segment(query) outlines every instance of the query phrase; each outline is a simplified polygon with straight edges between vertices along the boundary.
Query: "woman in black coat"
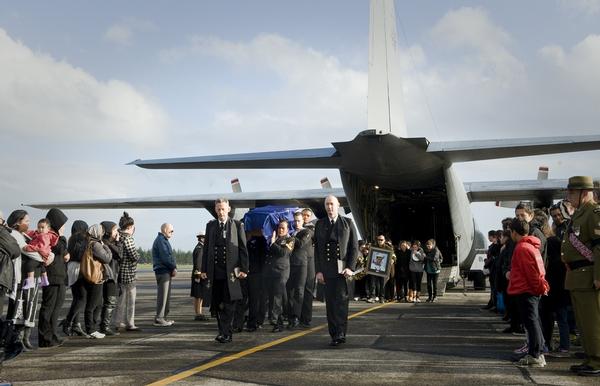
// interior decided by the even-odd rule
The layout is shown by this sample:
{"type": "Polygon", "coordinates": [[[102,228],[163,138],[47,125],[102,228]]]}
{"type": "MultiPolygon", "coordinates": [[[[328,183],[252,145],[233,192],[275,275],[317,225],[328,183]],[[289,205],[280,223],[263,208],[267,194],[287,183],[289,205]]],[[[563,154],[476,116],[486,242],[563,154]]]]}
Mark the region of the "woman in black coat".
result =
{"type": "Polygon", "coordinates": [[[204,280],[200,278],[202,263],[202,258],[205,236],[201,231],[197,236],[198,242],[193,251],[193,268],[191,278],[191,286],[190,295],[193,299],[195,315],[194,321],[206,321],[210,319],[202,313],[203,302],[205,287],[206,285],[204,280]]]}
{"type": "Polygon", "coordinates": [[[60,236],[58,243],[51,249],[55,256],[53,262],[46,267],[48,278],[50,285],[42,288],[42,305],[40,311],[38,327],[38,343],[40,347],[50,347],[63,345],[64,340],[58,337],[57,333],[58,321],[58,316],[64,302],[66,289],[67,273],[66,264],[70,257],[67,250],[67,242],[64,236],[64,226],[68,219],[61,210],[52,207],[45,216],[50,223],[50,228],[60,236]]]}
{"type": "Polygon", "coordinates": [[[80,272],[80,265],[82,257],[86,250],[89,242],[87,234],[88,224],[81,220],[75,220],[71,229],[71,235],[68,241],[68,251],[70,255],[70,260],[67,265],[68,275],[68,284],[71,289],[72,295],[72,300],[70,308],[66,317],[62,322],[63,332],[68,336],[76,335],[88,337],[88,334],[83,330],[79,321],[79,315],[85,307],[87,296],[87,292],[84,279],[80,272]]]}

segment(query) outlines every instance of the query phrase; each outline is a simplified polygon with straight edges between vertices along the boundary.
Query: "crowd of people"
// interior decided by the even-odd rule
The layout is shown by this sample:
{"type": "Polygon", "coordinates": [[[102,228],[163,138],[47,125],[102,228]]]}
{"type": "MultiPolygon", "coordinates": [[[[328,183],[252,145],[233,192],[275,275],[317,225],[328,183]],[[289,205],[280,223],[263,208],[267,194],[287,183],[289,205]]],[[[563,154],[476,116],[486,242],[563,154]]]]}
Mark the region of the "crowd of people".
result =
{"type": "MultiPolygon", "coordinates": [[[[215,201],[216,219],[208,223],[205,232],[197,233],[198,242],[194,250],[190,294],[194,301],[195,319],[203,322],[216,315],[219,332],[216,341],[230,343],[234,332],[254,332],[270,322],[273,333],[311,325],[313,297],[325,298],[328,323],[333,346],[345,343],[349,299],[363,299],[369,303],[391,301],[420,303],[423,274],[427,276],[427,302],[435,302],[438,295],[437,284],[443,258],[434,239],[427,240],[423,249],[419,241],[400,241],[396,248],[382,233],[371,243],[359,242],[352,219],[338,214],[339,202],[333,195],[325,199],[326,217],[316,220],[310,208],[294,212],[293,221],[281,220],[269,239],[260,233],[246,232],[242,223],[231,218],[229,202],[225,199],[215,201]],[[203,307],[210,307],[210,315],[203,313],[203,307]]],[[[10,359],[22,351],[35,349],[29,338],[37,322],[39,347],[59,347],[65,340],[57,334],[60,326],[65,336],[77,335],[97,339],[127,331],[140,331],[135,322],[137,265],[139,257],[134,238],[135,222],[125,211],[118,222],[106,221],[90,225],[79,219],[73,222],[68,240],[63,235],[68,218],[59,209],[53,208],[37,224],[36,231],[30,231],[30,216],[24,209],[15,210],[5,219],[0,212],[0,314],[8,297],[8,308],[0,329],[4,359],[10,359]],[[67,288],[71,290],[72,300],[66,316],[58,323],[67,288]]],[[[568,197],[548,210],[552,223],[545,211],[521,202],[515,209],[515,217],[502,220],[502,230],[488,232],[489,245],[485,267],[489,272],[491,290],[487,310],[502,311],[501,316],[509,325],[502,332],[527,335],[525,344],[513,352],[518,366],[545,367],[545,355],[569,356],[574,335],[581,343],[585,352],[584,363],[570,367],[574,373],[591,376],[600,375],[600,264],[593,263],[600,258],[600,210],[591,177],[569,178],[568,197]],[[553,340],[555,323],[558,327],[558,341],[553,340]]],[[[177,275],[177,266],[170,243],[174,230],[172,224],[164,223],[152,246],[153,266],[157,288],[154,327],[169,327],[175,323],[169,317],[172,279],[177,275]]]]}
{"type": "Polygon", "coordinates": [[[138,329],[134,322],[136,293],[135,288],[138,254],[133,236],[135,229],[134,220],[125,212],[118,223],[107,221],[89,226],[84,221],[78,220],[73,222],[68,240],[64,236],[65,226],[68,219],[62,211],[53,207],[37,224],[37,231],[30,232],[30,215],[24,210],[15,210],[6,219],[0,214],[0,231],[3,235],[1,245],[2,257],[1,276],[7,278],[0,283],[2,291],[1,306],[8,299],[8,307],[4,322],[7,327],[16,330],[17,340],[27,350],[35,349],[30,340],[32,329],[38,324],[38,347],[53,347],[63,345],[64,339],[57,333],[60,326],[66,336],[76,335],[99,339],[119,333],[114,326],[133,331],[138,329]],[[68,312],[59,323],[60,312],[63,306],[67,289],[71,291],[72,299],[68,312]],[[41,306],[37,311],[41,291],[41,306]],[[9,249],[12,254],[4,254],[9,249]]]}
{"type": "Polygon", "coordinates": [[[364,300],[369,303],[380,302],[402,302],[421,303],[421,290],[424,272],[426,274],[427,296],[426,302],[435,302],[438,296],[437,284],[443,257],[434,239],[427,240],[423,249],[419,240],[411,242],[404,240],[400,241],[395,249],[390,239],[381,234],[376,237],[376,242],[372,244],[359,241],[360,253],[358,261],[358,269],[364,269],[364,274],[357,275],[354,282],[354,300],[364,300]],[[369,253],[372,247],[387,250],[391,252],[390,270],[386,270],[386,275],[369,275],[366,266],[369,260],[369,253]]]}
{"type": "Polygon", "coordinates": [[[591,177],[580,177],[569,178],[568,198],[551,206],[548,211],[532,208],[529,204],[521,203],[515,207],[515,218],[507,218],[502,221],[502,230],[488,232],[489,245],[485,267],[489,271],[490,301],[483,308],[500,313],[503,320],[509,324],[503,331],[504,333],[525,334],[527,338],[522,347],[515,349],[513,355],[518,366],[546,367],[546,357],[570,357],[572,344],[582,344],[584,349],[583,364],[571,366],[570,370],[581,375],[590,376],[600,376],[600,271],[594,261],[600,258],[600,210],[591,177]],[[554,327],[558,326],[558,339],[554,338],[554,327]]]}
{"type": "MultiPolygon", "coordinates": [[[[265,321],[271,323],[273,333],[295,328],[311,326],[313,299],[327,297],[326,282],[333,283],[338,270],[326,277],[329,258],[322,262],[315,260],[315,251],[320,248],[318,240],[323,239],[323,256],[349,261],[345,275],[348,280],[334,288],[332,304],[343,305],[343,292],[347,291],[348,298],[363,299],[370,303],[390,301],[420,302],[421,284],[424,271],[427,276],[428,303],[437,300],[437,277],[442,259],[433,239],[426,241],[424,250],[419,242],[401,241],[396,249],[384,235],[378,235],[373,243],[358,242],[351,219],[337,215],[337,207],[331,209],[333,223],[320,230],[312,210],[305,208],[294,213],[294,221],[281,220],[269,239],[256,232],[246,233],[241,223],[229,217],[230,206],[225,199],[215,203],[217,219],[207,224],[206,232],[198,232],[198,244],[194,248],[190,295],[193,299],[194,320],[205,321],[216,315],[219,326],[219,341],[229,342],[234,332],[253,331],[263,328],[265,321]],[[375,276],[366,267],[371,247],[389,251],[388,260],[372,262],[379,265],[375,276]],[[210,307],[210,313],[203,312],[204,307],[210,307]],[[340,229],[331,233],[338,222],[340,229]],[[323,237],[315,236],[316,231],[323,233],[323,237]]],[[[67,218],[61,210],[54,208],[38,221],[36,231],[30,231],[30,215],[23,209],[13,211],[6,220],[1,216],[2,252],[7,251],[2,260],[2,307],[8,297],[8,309],[4,319],[16,332],[15,341],[21,343],[24,350],[34,350],[30,336],[37,323],[39,348],[61,346],[65,340],[57,333],[60,328],[64,335],[100,339],[127,331],[140,331],[135,321],[138,250],[134,239],[135,221],[126,211],[117,223],[108,220],[90,225],[81,220],[74,220],[68,240],[64,235],[67,218]],[[72,301],[65,316],[61,319],[60,312],[69,288],[72,301]]],[[[164,223],[152,246],[153,268],[156,280],[156,311],[153,326],[168,327],[175,323],[169,317],[172,279],[177,275],[177,266],[170,243],[174,231],[172,224],[164,223]]],[[[341,342],[345,340],[345,322],[338,322],[331,336],[341,342]]],[[[339,204],[333,196],[330,201],[339,204]]]]}

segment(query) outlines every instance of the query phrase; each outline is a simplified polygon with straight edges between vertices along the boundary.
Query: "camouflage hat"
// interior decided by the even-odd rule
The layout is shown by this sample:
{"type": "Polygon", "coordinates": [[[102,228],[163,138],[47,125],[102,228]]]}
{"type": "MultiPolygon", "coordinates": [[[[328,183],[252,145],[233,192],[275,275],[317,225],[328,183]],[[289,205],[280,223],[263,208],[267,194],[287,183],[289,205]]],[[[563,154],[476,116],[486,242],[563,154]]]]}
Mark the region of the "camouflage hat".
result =
{"type": "Polygon", "coordinates": [[[592,177],[586,176],[574,176],[569,178],[568,183],[567,189],[572,190],[594,190],[594,185],[592,177]]]}

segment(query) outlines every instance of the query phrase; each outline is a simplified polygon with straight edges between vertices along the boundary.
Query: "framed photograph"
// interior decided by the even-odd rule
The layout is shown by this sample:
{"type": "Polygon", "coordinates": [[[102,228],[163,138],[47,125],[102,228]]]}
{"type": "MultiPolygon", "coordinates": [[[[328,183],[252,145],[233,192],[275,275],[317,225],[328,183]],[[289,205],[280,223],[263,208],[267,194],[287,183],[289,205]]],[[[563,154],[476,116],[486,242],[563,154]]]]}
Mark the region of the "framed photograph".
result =
{"type": "Polygon", "coordinates": [[[366,268],[367,274],[378,276],[387,277],[390,275],[393,251],[385,249],[375,247],[371,247],[369,251],[366,268]]]}

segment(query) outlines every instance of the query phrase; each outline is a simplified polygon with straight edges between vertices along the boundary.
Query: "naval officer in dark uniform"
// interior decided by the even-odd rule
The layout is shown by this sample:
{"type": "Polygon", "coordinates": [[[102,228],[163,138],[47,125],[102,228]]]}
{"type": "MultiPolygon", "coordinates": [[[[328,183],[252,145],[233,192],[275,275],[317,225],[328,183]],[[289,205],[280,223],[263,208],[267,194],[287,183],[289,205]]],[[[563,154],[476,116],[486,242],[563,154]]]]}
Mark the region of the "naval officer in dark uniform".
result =
{"type": "Polygon", "coordinates": [[[302,212],[299,211],[294,214],[294,224],[295,229],[294,233],[295,243],[290,259],[290,275],[287,284],[289,307],[289,324],[288,328],[294,328],[300,326],[302,317],[303,325],[309,324],[312,317],[312,290],[310,290],[309,308],[305,309],[304,295],[308,292],[307,287],[311,281],[314,288],[314,248],[313,243],[314,229],[303,227],[304,222],[302,212]],[[313,265],[312,269],[309,277],[309,264],[313,265]]]}
{"type": "Polygon", "coordinates": [[[329,332],[332,339],[330,345],[337,346],[346,341],[349,299],[347,279],[351,276],[355,268],[358,254],[358,243],[356,230],[353,221],[349,218],[338,215],[339,201],[334,195],[328,195],[325,200],[325,206],[327,217],[318,220],[315,226],[315,254],[316,280],[325,285],[325,301],[329,332]]]}
{"type": "Polygon", "coordinates": [[[215,211],[218,218],[207,223],[205,235],[206,239],[203,251],[201,277],[207,281],[208,294],[211,298],[211,311],[217,315],[219,335],[214,339],[221,343],[232,342],[232,325],[236,302],[243,298],[240,280],[246,278],[248,271],[248,255],[246,245],[246,237],[243,225],[238,221],[227,217],[231,209],[227,199],[221,198],[215,201],[215,211]]]}
{"type": "Polygon", "coordinates": [[[288,220],[281,220],[278,225],[277,230],[273,232],[271,240],[270,250],[265,262],[265,268],[264,277],[268,299],[272,306],[272,315],[275,322],[273,332],[279,332],[283,331],[284,296],[286,289],[286,284],[290,275],[290,257],[294,248],[295,239],[288,234],[288,220]]]}

